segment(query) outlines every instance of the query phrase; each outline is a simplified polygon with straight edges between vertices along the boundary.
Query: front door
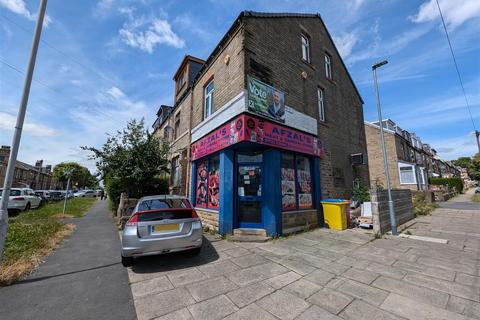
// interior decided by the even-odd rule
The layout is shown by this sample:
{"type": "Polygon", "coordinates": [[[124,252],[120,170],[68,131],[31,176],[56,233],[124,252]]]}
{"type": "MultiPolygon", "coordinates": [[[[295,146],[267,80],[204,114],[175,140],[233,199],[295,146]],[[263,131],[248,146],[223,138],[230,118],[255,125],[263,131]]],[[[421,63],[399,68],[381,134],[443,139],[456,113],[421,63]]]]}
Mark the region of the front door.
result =
{"type": "Polygon", "coordinates": [[[263,228],[262,215],[262,160],[263,156],[261,151],[251,151],[247,152],[237,152],[237,181],[236,222],[236,226],[242,228],[263,228]]]}

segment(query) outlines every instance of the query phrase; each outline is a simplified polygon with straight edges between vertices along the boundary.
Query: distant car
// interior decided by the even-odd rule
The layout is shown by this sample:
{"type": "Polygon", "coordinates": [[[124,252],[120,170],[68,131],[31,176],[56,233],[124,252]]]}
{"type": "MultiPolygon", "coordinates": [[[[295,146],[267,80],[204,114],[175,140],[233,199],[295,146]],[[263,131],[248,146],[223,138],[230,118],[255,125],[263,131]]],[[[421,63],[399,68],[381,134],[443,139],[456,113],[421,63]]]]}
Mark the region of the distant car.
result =
{"type": "Polygon", "coordinates": [[[169,195],[146,196],[139,200],[126,224],[122,234],[122,242],[121,257],[122,265],[126,267],[132,265],[135,257],[163,254],[173,252],[191,250],[191,254],[198,254],[202,248],[203,234],[202,224],[196,212],[187,198],[185,197],[169,195]]]}
{"type": "Polygon", "coordinates": [[[83,191],[79,191],[74,194],[74,197],[96,197],[96,191],[92,190],[81,190],[83,191]]]}
{"type": "MultiPolygon", "coordinates": [[[[8,206],[8,210],[13,211],[21,211],[28,210],[32,208],[38,208],[41,202],[41,198],[35,195],[34,191],[29,188],[11,188],[9,197],[8,206]]],[[[3,195],[3,189],[0,189],[0,200],[3,195]]]]}
{"type": "Polygon", "coordinates": [[[475,194],[479,194],[480,192],[480,187],[477,187],[475,190],[475,194]]]}
{"type": "Polygon", "coordinates": [[[57,190],[51,190],[49,193],[49,200],[52,201],[58,201],[64,199],[64,193],[61,192],[63,191],[57,190]]]}
{"type": "Polygon", "coordinates": [[[50,196],[50,192],[47,190],[35,190],[34,192],[36,196],[42,198],[42,202],[44,203],[49,201],[50,196]]]}

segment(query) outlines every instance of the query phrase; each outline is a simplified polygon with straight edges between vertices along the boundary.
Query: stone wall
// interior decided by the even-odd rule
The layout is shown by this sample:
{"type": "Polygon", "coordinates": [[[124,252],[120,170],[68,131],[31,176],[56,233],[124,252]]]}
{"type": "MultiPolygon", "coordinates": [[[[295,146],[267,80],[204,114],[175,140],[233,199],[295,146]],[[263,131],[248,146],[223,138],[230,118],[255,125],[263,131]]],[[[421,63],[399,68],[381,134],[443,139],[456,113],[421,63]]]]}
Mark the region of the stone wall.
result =
{"type": "MultiPolygon", "coordinates": [[[[285,92],[285,104],[297,111],[317,119],[318,134],[328,155],[321,161],[321,188],[323,197],[347,197],[351,195],[354,176],[354,171],[350,162],[350,154],[367,153],[366,146],[362,102],[334,45],[322,22],[318,17],[312,18],[296,17],[266,18],[246,17],[245,22],[245,73],[252,76],[285,92]],[[301,38],[302,32],[310,37],[311,62],[302,61],[301,38]],[[319,121],[317,88],[322,88],[324,92],[325,121],[319,121]],[[325,53],[331,55],[332,69],[332,79],[325,78],[325,53]],[[301,76],[306,74],[306,78],[301,76]]],[[[369,185],[368,166],[358,166],[357,174],[365,184],[369,185]]]]}
{"type": "Polygon", "coordinates": [[[217,232],[218,232],[219,228],[219,215],[217,211],[209,210],[202,209],[197,207],[195,210],[200,218],[204,227],[207,226],[217,232]]]}
{"type": "MultiPolygon", "coordinates": [[[[373,231],[375,232],[385,233],[391,230],[388,202],[388,195],[386,190],[378,191],[370,190],[372,206],[373,224],[373,231]]],[[[415,218],[413,211],[412,198],[412,194],[410,190],[400,189],[391,189],[392,197],[397,224],[399,226],[415,218]]]]}
{"type": "Polygon", "coordinates": [[[286,211],[282,212],[282,230],[284,235],[295,232],[302,231],[306,229],[310,229],[318,226],[318,218],[316,210],[303,210],[299,211],[286,211]]]}

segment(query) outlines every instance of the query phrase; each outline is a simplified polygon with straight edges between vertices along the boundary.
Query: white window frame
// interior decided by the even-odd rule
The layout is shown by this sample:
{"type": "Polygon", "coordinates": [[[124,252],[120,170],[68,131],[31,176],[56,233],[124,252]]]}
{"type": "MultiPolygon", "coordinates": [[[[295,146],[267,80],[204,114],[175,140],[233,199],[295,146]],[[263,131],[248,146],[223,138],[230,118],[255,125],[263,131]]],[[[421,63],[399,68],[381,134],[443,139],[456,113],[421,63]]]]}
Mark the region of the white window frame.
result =
{"type": "Polygon", "coordinates": [[[174,187],[179,187],[177,186],[181,185],[181,173],[180,156],[177,156],[172,159],[172,170],[173,174],[172,183],[174,187]]]}
{"type": "Polygon", "coordinates": [[[328,79],[332,79],[332,73],[331,60],[331,56],[327,53],[325,53],[325,66],[326,78],[328,79]]]}
{"type": "Polygon", "coordinates": [[[174,140],[178,139],[180,136],[180,129],[181,121],[180,117],[181,113],[180,111],[175,115],[174,126],[174,140]],[[177,128],[177,122],[178,124],[178,131],[177,128]]]}
{"type": "Polygon", "coordinates": [[[325,122],[325,111],[324,104],[325,106],[324,99],[324,88],[323,90],[320,86],[319,88],[318,86],[317,91],[318,106],[319,112],[319,119],[320,121],[325,122]]]}
{"type": "Polygon", "coordinates": [[[213,78],[212,80],[208,82],[206,86],[204,88],[204,119],[210,117],[213,113],[214,102],[213,101],[214,85],[213,78]],[[209,91],[207,91],[209,87],[212,83],[213,84],[213,88],[209,91]]]}
{"type": "Polygon", "coordinates": [[[414,164],[410,164],[398,162],[398,168],[400,184],[403,185],[416,185],[417,183],[417,176],[415,166],[414,164]],[[402,181],[402,172],[401,168],[407,168],[405,167],[410,167],[411,169],[413,180],[413,182],[407,181],[409,182],[402,181]]]}
{"type": "Polygon", "coordinates": [[[302,59],[307,62],[310,63],[310,42],[309,38],[305,33],[301,33],[301,41],[302,55],[302,59]]]}

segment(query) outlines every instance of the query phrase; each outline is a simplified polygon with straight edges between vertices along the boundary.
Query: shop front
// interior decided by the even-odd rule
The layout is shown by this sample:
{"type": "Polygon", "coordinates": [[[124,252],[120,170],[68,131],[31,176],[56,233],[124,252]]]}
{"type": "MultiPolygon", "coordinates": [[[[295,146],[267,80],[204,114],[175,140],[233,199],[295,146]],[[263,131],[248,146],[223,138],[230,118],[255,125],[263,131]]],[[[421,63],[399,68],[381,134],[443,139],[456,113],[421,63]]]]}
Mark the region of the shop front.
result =
{"type": "Polygon", "coordinates": [[[220,234],[233,234],[233,229],[242,228],[264,229],[270,237],[324,224],[320,206],[320,161],[323,151],[320,141],[314,136],[259,117],[244,113],[239,115],[193,143],[191,147],[192,157],[192,200],[198,213],[207,224],[217,226],[220,234]]]}

